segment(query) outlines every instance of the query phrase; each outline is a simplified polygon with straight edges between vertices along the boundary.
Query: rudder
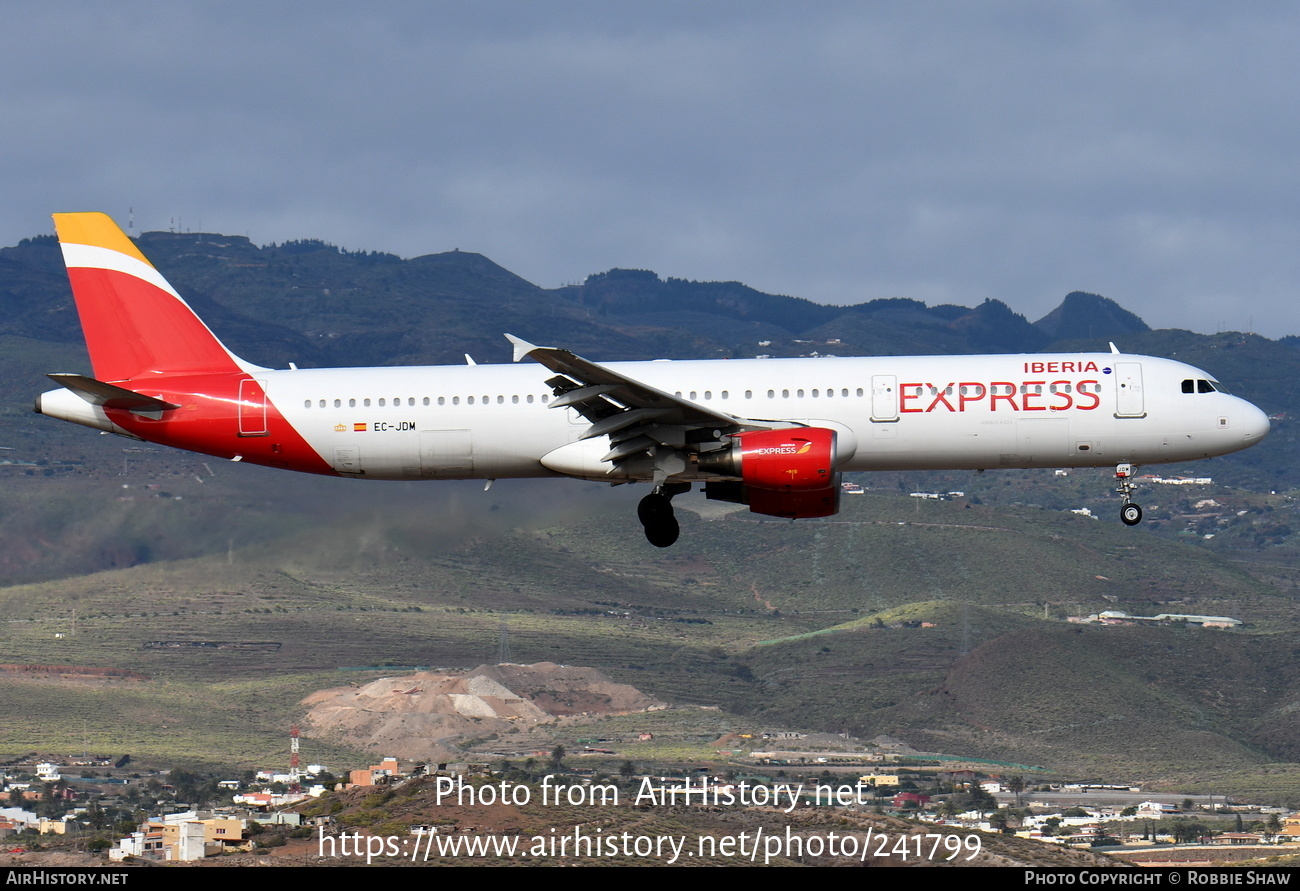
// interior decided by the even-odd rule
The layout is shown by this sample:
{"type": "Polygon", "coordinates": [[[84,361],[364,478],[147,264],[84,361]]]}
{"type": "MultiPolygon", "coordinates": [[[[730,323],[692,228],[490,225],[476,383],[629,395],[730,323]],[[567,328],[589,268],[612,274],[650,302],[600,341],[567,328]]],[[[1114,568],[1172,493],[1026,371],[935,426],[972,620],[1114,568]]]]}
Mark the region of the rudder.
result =
{"type": "Polygon", "coordinates": [[[244,371],[255,368],[236,357],[222,344],[110,217],[101,213],[61,213],[53,216],[95,377],[101,381],[129,381],[158,374],[176,375],[244,371]]]}

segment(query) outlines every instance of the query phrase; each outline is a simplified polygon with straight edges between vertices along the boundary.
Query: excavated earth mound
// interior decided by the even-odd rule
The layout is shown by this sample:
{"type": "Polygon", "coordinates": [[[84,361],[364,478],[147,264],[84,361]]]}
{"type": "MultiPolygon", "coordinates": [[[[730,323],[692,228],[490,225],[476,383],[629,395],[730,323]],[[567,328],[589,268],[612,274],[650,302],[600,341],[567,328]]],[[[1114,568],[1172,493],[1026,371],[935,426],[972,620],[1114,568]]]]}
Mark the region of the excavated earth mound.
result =
{"type": "Polygon", "coordinates": [[[482,666],[463,674],[425,672],[374,681],[362,687],[338,688],[316,692],[305,699],[312,735],[407,760],[453,760],[458,740],[544,724],[569,716],[619,714],[661,708],[665,705],[630,686],[616,683],[595,669],[541,663],[528,665],[507,664],[482,666]]]}

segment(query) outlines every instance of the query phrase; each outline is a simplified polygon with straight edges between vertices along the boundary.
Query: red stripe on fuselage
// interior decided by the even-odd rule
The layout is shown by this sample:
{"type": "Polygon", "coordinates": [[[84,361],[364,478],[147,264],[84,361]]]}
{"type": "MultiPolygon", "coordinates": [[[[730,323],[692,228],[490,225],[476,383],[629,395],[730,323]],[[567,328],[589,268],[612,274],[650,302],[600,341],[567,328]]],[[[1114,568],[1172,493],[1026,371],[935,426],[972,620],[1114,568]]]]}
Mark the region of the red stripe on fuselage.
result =
{"type": "MultiPolygon", "coordinates": [[[[243,371],[233,373],[159,377],[155,380],[137,382],[137,391],[180,405],[179,409],[163,412],[158,421],[122,409],[106,409],[106,413],[114,423],[147,441],[229,459],[238,456],[246,462],[311,473],[337,475],[333,467],[312,448],[269,399],[265,400],[265,435],[240,435],[240,389],[242,381],[255,380],[243,371]]],[[[245,410],[262,411],[262,402],[244,402],[245,410]]],[[[254,399],[261,387],[245,387],[245,398],[254,399]]]]}

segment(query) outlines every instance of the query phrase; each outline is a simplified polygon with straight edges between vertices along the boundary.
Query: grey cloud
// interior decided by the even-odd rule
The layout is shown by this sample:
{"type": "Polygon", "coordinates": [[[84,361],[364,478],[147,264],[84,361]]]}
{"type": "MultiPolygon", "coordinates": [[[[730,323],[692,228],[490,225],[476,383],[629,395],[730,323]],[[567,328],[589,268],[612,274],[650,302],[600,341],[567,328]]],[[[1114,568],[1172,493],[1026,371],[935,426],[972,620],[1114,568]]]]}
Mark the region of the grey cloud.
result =
{"type": "Polygon", "coordinates": [[[6,142],[4,244],[48,228],[51,210],[101,209],[154,229],[172,223],[249,235],[259,242],[318,236],[342,245],[412,255],[457,247],[483,252],[526,278],[549,287],[619,264],[695,279],[738,279],[759,288],[835,303],[897,296],[970,303],[994,296],[1035,318],[1074,288],[1103,292],[1158,326],[1254,328],[1271,336],[1300,331],[1297,267],[1295,41],[1300,12],[1284,5],[1148,4],[789,4],[393,3],[362,10],[350,4],[45,4],[11,10],[0,48],[6,142]]]}

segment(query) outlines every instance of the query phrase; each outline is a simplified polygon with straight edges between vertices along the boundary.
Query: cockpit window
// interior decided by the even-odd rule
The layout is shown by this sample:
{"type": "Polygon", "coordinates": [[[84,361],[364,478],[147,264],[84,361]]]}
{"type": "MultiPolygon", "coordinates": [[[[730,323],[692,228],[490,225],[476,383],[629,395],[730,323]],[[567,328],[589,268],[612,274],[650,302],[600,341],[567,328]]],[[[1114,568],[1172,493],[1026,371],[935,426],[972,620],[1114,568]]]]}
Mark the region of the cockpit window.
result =
{"type": "Polygon", "coordinates": [[[1202,394],[1216,392],[1227,393],[1226,389],[1218,382],[1202,379],[1186,379],[1181,382],[1181,391],[1186,394],[1197,393],[1202,394]]]}

